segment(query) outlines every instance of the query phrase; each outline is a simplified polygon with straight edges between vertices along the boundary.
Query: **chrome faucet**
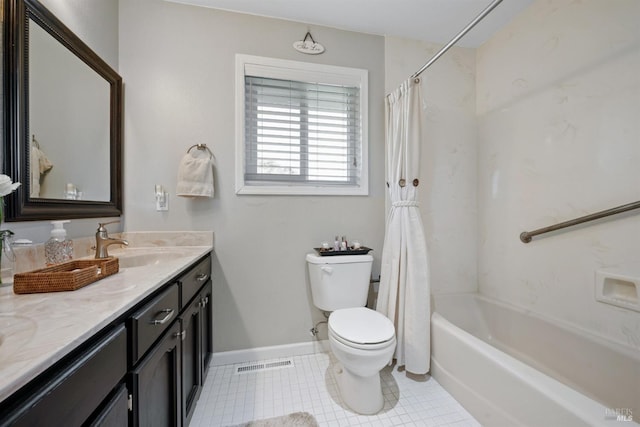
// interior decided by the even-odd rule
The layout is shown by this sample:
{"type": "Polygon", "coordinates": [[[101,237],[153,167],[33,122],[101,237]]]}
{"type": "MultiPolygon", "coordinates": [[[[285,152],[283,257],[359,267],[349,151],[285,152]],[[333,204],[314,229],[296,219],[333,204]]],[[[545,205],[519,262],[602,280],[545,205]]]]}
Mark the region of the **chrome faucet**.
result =
{"type": "Polygon", "coordinates": [[[112,238],[108,236],[108,232],[104,225],[121,222],[117,220],[113,221],[105,223],[99,223],[99,227],[96,233],[96,251],[95,258],[97,259],[108,258],[109,256],[107,249],[109,245],[115,244],[119,244],[127,246],[128,244],[127,240],[112,238]]]}

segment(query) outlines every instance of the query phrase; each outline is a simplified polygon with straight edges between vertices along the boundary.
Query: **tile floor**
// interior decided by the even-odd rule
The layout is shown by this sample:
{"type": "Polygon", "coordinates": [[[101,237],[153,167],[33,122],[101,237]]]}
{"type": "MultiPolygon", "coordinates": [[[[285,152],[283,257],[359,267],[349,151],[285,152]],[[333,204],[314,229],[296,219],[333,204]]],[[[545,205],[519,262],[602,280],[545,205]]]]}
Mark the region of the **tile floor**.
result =
{"type": "Polygon", "coordinates": [[[216,366],[211,367],[189,427],[230,426],[250,421],[303,411],[314,415],[320,426],[435,426],[462,427],[481,426],[476,420],[431,377],[412,379],[403,372],[387,367],[382,372],[382,385],[385,402],[384,409],[374,416],[357,415],[348,410],[339,395],[331,370],[335,360],[329,352],[292,357],[294,367],[235,374],[236,365],[216,366]]]}

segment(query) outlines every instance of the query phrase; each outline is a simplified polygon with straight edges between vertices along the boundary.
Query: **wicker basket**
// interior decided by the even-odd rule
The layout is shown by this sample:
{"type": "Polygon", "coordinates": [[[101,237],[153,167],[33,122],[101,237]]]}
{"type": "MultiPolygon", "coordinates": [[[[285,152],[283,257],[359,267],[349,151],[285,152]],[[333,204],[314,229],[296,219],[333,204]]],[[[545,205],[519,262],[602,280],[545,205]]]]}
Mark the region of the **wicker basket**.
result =
{"type": "Polygon", "coordinates": [[[16,274],[14,276],[13,290],[17,294],[40,293],[50,292],[71,291],[76,290],[96,281],[119,272],[119,265],[118,258],[112,257],[103,259],[75,260],[28,272],[16,274]]]}

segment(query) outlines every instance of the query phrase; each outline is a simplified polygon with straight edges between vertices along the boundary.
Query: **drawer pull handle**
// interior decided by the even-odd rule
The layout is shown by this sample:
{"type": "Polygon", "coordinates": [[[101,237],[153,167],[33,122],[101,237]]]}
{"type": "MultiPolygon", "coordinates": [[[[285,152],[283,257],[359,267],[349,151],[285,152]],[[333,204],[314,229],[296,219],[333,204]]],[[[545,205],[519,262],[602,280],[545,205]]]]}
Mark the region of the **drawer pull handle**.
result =
{"type": "Polygon", "coordinates": [[[159,312],[159,314],[163,314],[164,312],[165,316],[161,319],[155,319],[150,322],[151,324],[156,325],[161,325],[167,323],[172,317],[174,313],[174,309],[164,309],[159,312]]]}
{"type": "Polygon", "coordinates": [[[184,330],[182,331],[174,334],[175,339],[176,338],[181,338],[179,339],[184,340],[186,336],[186,331],[184,330]]]}
{"type": "Polygon", "coordinates": [[[196,276],[196,280],[200,282],[205,282],[210,277],[206,274],[202,273],[196,276]]]}

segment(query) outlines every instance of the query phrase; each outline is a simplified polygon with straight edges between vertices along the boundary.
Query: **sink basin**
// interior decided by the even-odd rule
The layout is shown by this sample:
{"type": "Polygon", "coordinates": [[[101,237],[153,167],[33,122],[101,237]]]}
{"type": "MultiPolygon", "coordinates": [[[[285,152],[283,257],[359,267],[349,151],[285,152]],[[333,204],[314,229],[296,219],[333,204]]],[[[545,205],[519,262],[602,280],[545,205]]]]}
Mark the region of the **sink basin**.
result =
{"type": "Polygon", "coordinates": [[[175,250],[148,250],[126,249],[121,252],[112,254],[113,256],[117,256],[119,259],[119,264],[120,268],[131,268],[156,265],[187,256],[189,255],[183,251],[175,250]]]}
{"type": "Polygon", "coordinates": [[[9,350],[14,350],[29,342],[33,337],[37,328],[36,322],[27,317],[18,315],[8,315],[0,314],[0,360],[3,360],[3,355],[9,350]]]}

